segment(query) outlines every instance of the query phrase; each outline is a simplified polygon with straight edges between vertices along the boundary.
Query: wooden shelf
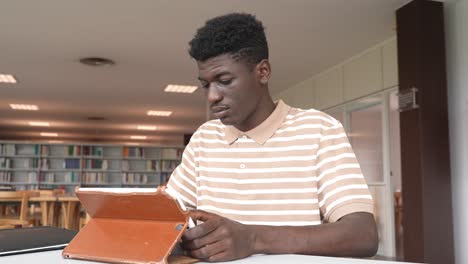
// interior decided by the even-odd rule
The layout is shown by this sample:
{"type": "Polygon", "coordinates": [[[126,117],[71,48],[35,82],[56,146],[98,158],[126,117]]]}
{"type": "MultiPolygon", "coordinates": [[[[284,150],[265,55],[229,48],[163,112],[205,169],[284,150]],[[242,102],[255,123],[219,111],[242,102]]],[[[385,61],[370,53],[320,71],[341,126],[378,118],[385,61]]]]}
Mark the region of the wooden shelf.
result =
{"type": "Polygon", "coordinates": [[[172,173],[172,170],[166,170],[163,166],[178,164],[182,158],[176,155],[181,155],[183,147],[179,146],[141,146],[136,147],[121,145],[77,143],[50,144],[37,142],[24,142],[0,141],[0,158],[9,159],[10,168],[0,168],[0,184],[6,185],[25,186],[35,188],[46,185],[57,186],[66,186],[67,191],[73,192],[73,186],[158,186],[162,174],[172,173]],[[39,168],[20,168],[23,163],[20,159],[32,159],[39,164],[39,168]],[[86,168],[90,166],[101,167],[101,161],[107,163],[108,169],[92,168],[86,168]],[[146,180],[151,181],[146,183],[136,182],[128,183],[128,178],[139,180],[146,180]],[[90,178],[108,181],[108,182],[93,183],[87,182],[90,178]],[[28,154],[10,155],[12,153],[40,153],[36,155],[28,154]],[[61,168],[65,165],[80,166],[71,168],[61,168]],[[40,179],[43,181],[28,181],[28,179],[36,180],[40,179]],[[129,156],[132,154],[137,154],[142,156],[129,156]],[[49,169],[40,169],[41,165],[49,169]],[[83,155],[88,153],[97,155],[83,155]],[[30,172],[36,173],[32,177],[30,172]]]}

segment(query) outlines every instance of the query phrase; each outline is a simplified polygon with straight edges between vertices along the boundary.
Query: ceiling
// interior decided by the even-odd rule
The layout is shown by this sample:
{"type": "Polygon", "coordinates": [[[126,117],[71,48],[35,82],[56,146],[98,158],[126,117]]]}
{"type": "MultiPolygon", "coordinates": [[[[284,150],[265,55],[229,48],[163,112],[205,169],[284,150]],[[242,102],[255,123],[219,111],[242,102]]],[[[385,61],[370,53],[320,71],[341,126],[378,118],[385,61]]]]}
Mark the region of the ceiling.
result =
{"type": "Polygon", "coordinates": [[[190,134],[206,120],[206,105],[203,92],[199,89],[193,94],[179,94],[162,92],[167,84],[198,85],[196,64],[187,55],[188,43],[194,33],[208,18],[234,11],[248,12],[256,15],[265,25],[270,48],[270,59],[273,71],[270,86],[271,93],[275,94],[394,35],[395,31],[395,10],[408,0],[245,0],[229,1],[209,0],[187,1],[175,0],[171,1],[141,0],[136,1],[96,0],[67,1],[57,0],[28,1],[24,0],[4,0],[0,9],[0,73],[14,75],[18,81],[17,85],[0,83],[0,140],[55,140],[81,142],[102,142],[182,145],[184,134],[190,134]],[[117,64],[109,67],[91,67],[78,63],[79,58],[97,56],[113,59],[117,64]],[[15,111],[8,107],[10,103],[39,105],[40,111],[15,111]],[[148,110],[174,111],[170,117],[152,117],[145,115],[148,110]],[[51,126],[45,128],[28,126],[29,121],[48,121],[51,126]],[[154,131],[142,131],[135,129],[139,125],[155,125],[158,129],[154,131]],[[55,132],[60,135],[56,138],[45,138],[40,136],[40,132],[55,132]],[[130,135],[147,135],[147,140],[131,140],[130,135]],[[104,121],[91,121],[87,117],[105,117],[104,121]]]}

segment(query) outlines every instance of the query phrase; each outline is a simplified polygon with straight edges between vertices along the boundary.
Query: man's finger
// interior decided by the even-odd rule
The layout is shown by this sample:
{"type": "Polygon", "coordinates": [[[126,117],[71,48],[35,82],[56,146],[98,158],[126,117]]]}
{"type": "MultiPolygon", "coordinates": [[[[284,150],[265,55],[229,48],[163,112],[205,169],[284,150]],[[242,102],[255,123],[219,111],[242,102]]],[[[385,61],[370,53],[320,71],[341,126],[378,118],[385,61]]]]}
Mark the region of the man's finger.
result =
{"type": "Polygon", "coordinates": [[[185,231],[182,237],[183,240],[192,240],[200,238],[205,236],[214,231],[219,226],[219,222],[215,219],[213,219],[205,222],[193,228],[189,229],[185,231]]]}
{"type": "Polygon", "coordinates": [[[198,220],[204,222],[208,221],[209,220],[214,218],[215,217],[219,217],[218,215],[201,210],[190,210],[190,217],[194,220],[198,220]]]}
{"type": "Polygon", "coordinates": [[[219,241],[212,244],[209,244],[199,249],[194,250],[190,251],[191,256],[195,258],[206,260],[209,260],[209,258],[222,252],[226,249],[222,241],[219,241]]]}
{"type": "Polygon", "coordinates": [[[223,239],[221,232],[219,228],[218,228],[213,231],[209,233],[205,236],[197,238],[193,240],[186,240],[182,241],[182,247],[186,250],[194,250],[199,249],[207,245],[212,244],[223,239]]]}

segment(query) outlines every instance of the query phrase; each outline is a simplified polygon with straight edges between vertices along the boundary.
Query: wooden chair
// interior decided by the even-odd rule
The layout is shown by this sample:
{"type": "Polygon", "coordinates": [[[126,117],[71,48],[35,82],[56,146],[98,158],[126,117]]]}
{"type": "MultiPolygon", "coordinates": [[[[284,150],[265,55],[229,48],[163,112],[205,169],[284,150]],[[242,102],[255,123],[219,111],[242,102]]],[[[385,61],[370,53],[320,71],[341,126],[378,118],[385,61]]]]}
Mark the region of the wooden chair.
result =
{"type": "Polygon", "coordinates": [[[0,219],[0,229],[7,229],[20,228],[27,227],[31,226],[28,221],[13,219],[0,219]]]}
{"type": "MultiPolygon", "coordinates": [[[[18,220],[25,221],[27,218],[29,193],[22,191],[9,191],[5,192],[0,192],[0,201],[3,203],[18,203],[20,204],[18,213],[18,220]]],[[[5,215],[0,217],[5,218],[5,215]]]]}
{"type": "Polygon", "coordinates": [[[65,195],[65,189],[55,189],[53,190],[38,190],[37,192],[39,195],[39,199],[31,199],[34,201],[39,202],[39,207],[36,206],[37,204],[32,203],[30,209],[32,217],[34,220],[35,225],[50,226],[58,226],[58,213],[59,209],[56,203],[57,196],[65,195]]]}

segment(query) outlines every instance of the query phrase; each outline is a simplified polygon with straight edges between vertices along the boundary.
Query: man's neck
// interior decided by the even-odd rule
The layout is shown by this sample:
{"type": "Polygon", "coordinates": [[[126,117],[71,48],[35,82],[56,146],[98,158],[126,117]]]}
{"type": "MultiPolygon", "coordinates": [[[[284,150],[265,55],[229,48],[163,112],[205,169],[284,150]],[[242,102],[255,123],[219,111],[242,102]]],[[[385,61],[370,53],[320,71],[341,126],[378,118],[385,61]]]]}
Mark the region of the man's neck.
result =
{"type": "Polygon", "coordinates": [[[276,105],[273,101],[270,95],[268,93],[268,95],[264,97],[260,103],[257,105],[259,106],[249,119],[245,126],[240,127],[234,126],[239,130],[245,132],[255,128],[263,122],[272,114],[276,107],[276,105]]]}

